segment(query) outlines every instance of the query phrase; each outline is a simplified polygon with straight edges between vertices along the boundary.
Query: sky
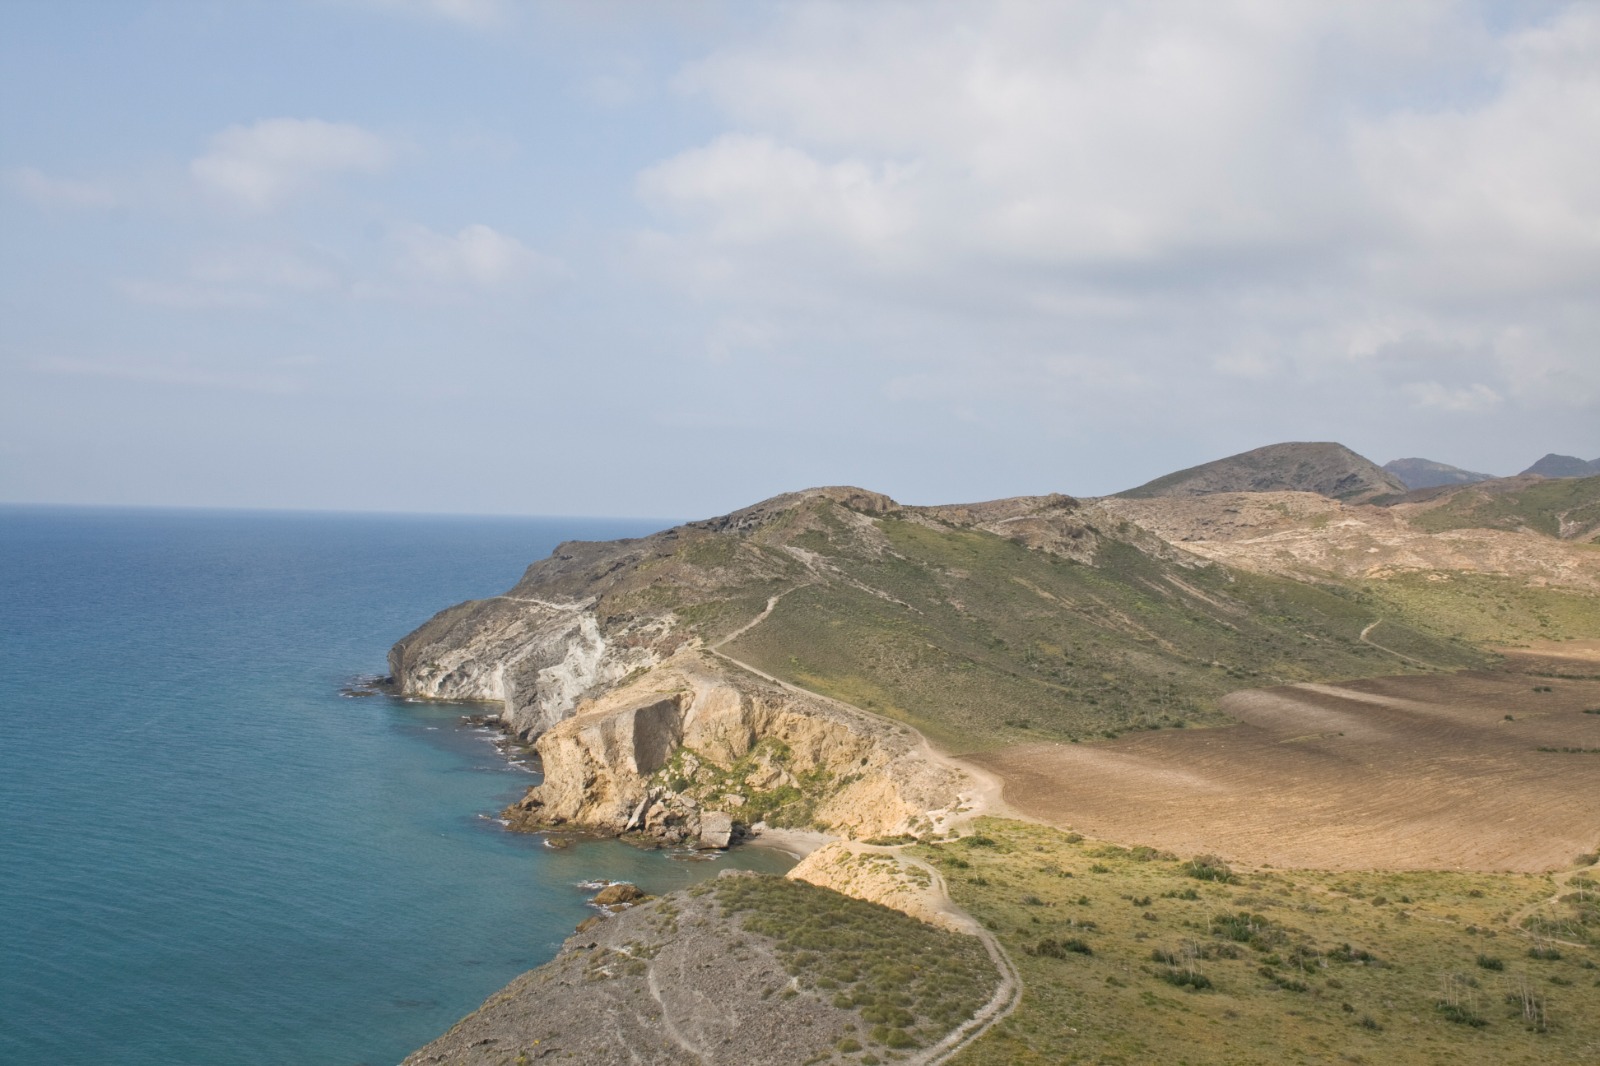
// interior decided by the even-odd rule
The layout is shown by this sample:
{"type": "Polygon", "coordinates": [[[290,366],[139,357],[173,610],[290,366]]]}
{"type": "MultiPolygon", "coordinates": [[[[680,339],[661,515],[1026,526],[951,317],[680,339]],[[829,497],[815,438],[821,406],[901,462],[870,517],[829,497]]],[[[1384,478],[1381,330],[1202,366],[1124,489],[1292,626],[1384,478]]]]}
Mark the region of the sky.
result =
{"type": "Polygon", "coordinates": [[[513,0],[9,0],[0,6],[0,502],[701,517],[812,484],[858,484],[912,503],[1118,491],[1172,470],[1280,440],[1337,440],[1378,462],[1418,455],[1493,474],[1516,473],[1547,452],[1600,455],[1600,2],[1164,2],[538,3],[513,0]]]}

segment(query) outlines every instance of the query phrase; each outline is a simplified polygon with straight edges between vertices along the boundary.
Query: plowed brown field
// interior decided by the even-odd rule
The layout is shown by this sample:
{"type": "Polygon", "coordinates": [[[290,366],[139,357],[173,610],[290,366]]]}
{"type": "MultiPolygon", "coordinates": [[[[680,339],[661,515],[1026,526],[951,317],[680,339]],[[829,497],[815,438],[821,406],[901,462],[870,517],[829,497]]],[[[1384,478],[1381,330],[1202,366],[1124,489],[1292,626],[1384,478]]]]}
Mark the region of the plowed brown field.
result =
{"type": "MultiPolygon", "coordinates": [[[[970,758],[1005,780],[1004,800],[1021,814],[1118,843],[1152,845],[1187,855],[1211,851],[1244,863],[1322,869],[1435,869],[1541,871],[1570,865],[1576,855],[1600,847],[1600,753],[1540,752],[1539,748],[1600,748],[1600,706],[1600,680],[1550,677],[1508,670],[1429,677],[1388,677],[1334,685],[1303,684],[1234,693],[1222,704],[1241,724],[1209,730],[1147,732],[1104,743],[1023,745],[970,758]]],[[[1521,668],[1572,674],[1600,674],[1600,641],[1591,646],[1565,645],[1522,657],[1521,668]]]]}

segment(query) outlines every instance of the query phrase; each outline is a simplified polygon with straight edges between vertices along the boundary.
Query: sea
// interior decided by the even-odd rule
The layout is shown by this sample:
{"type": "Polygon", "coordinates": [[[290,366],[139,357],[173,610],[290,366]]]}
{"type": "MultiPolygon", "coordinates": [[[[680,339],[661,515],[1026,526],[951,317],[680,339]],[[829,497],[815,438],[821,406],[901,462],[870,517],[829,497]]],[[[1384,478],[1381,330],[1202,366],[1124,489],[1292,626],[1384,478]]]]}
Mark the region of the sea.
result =
{"type": "Polygon", "coordinates": [[[483,708],[341,694],[364,676],[383,673],[387,647],[444,606],[504,591],[561,541],[642,535],[666,523],[646,521],[0,507],[0,1063],[232,1066],[392,1064],[441,1033],[520,972],[549,960],[589,909],[594,884],[623,879],[659,894],[735,866],[781,873],[792,861],[780,853],[745,847],[708,861],[597,840],[555,850],[540,836],[508,832],[493,816],[539,778],[463,717],[483,708]]]}

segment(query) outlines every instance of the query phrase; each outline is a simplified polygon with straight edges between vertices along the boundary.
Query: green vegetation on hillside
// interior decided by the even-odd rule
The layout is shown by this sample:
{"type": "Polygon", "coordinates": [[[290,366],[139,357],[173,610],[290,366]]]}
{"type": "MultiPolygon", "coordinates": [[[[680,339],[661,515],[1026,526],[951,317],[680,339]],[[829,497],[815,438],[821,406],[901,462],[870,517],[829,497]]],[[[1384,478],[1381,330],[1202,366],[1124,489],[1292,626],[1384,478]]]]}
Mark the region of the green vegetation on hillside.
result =
{"type": "Polygon", "coordinates": [[[1600,476],[1584,478],[1566,478],[1541,481],[1510,491],[1493,491],[1474,487],[1455,492],[1441,505],[1410,515],[1413,524],[1429,532],[1468,528],[1531,529],[1551,537],[1571,537],[1592,541],[1600,537],[1600,476]]]}
{"type": "MultiPolygon", "coordinates": [[[[1441,638],[1472,642],[1511,644],[1526,640],[1590,637],[1600,633],[1600,597],[1570,589],[1529,585],[1515,578],[1485,574],[1457,573],[1413,573],[1365,583],[1360,589],[1361,598],[1385,615],[1402,617],[1416,629],[1441,638]]],[[[1371,639],[1404,654],[1416,654],[1399,628],[1386,624],[1371,639]]]]}
{"type": "Polygon", "coordinates": [[[1536,907],[1524,930],[1510,924],[1523,909],[1558,894],[1551,877],[1524,875],[1227,870],[1218,860],[1186,863],[1150,848],[1117,848],[1040,826],[986,818],[962,841],[918,848],[916,853],[942,868],[955,900],[997,934],[1021,971],[1025,989],[1020,1008],[954,1061],[969,1066],[1087,1063],[1282,1063],[1344,1061],[1360,1064],[1583,1062],[1600,1042],[1600,970],[1594,949],[1557,942],[1593,935],[1598,887],[1590,877],[1574,877],[1553,907],[1536,907]]]}
{"type": "MultiPolygon", "coordinates": [[[[949,746],[972,750],[1035,738],[1082,739],[1125,731],[1221,721],[1213,700],[1236,688],[1298,680],[1329,680],[1403,671],[1419,665],[1359,640],[1364,625],[1384,615],[1347,588],[1231,571],[1221,566],[1183,567],[1115,539],[1103,539],[1093,566],[1034,549],[985,531],[891,515],[872,519],[885,550],[868,551],[825,500],[817,505],[817,519],[796,541],[833,568],[786,593],[767,620],[729,645],[728,652],[779,677],[856,705],[910,722],[949,746]]],[[[1393,620],[1385,635],[1419,663],[1448,670],[1484,662],[1472,649],[1393,620]]]]}
{"type": "Polygon", "coordinates": [[[712,890],[722,911],[738,916],[742,929],[771,939],[786,970],[802,987],[819,992],[839,1008],[857,1010],[863,1023],[858,1034],[842,1038],[837,1048],[847,1060],[872,1065],[891,1049],[913,1048],[933,1043],[974,1014],[993,992],[1000,979],[979,940],[928,925],[895,910],[800,881],[768,876],[721,877],[690,890],[694,895],[712,890]]]}

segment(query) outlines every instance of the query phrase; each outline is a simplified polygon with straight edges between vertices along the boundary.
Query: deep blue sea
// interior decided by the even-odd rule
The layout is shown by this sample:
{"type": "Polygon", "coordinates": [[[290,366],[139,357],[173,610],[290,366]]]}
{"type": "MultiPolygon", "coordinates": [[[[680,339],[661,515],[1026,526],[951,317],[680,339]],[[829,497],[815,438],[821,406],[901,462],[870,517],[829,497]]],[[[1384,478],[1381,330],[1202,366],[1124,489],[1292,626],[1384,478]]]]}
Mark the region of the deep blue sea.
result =
{"type": "Polygon", "coordinates": [[[393,1063],[434,1037],[519,972],[547,960],[586,911],[580,880],[627,879],[661,892],[735,864],[780,871],[788,860],[752,849],[703,864],[601,842],[558,851],[501,828],[490,816],[535,780],[460,719],[465,708],[339,695],[353,675],[383,672],[387,647],[442,606],[503,591],[561,540],[640,535],[663,523],[570,519],[459,518],[0,507],[0,1063],[234,1066],[393,1063]]]}

